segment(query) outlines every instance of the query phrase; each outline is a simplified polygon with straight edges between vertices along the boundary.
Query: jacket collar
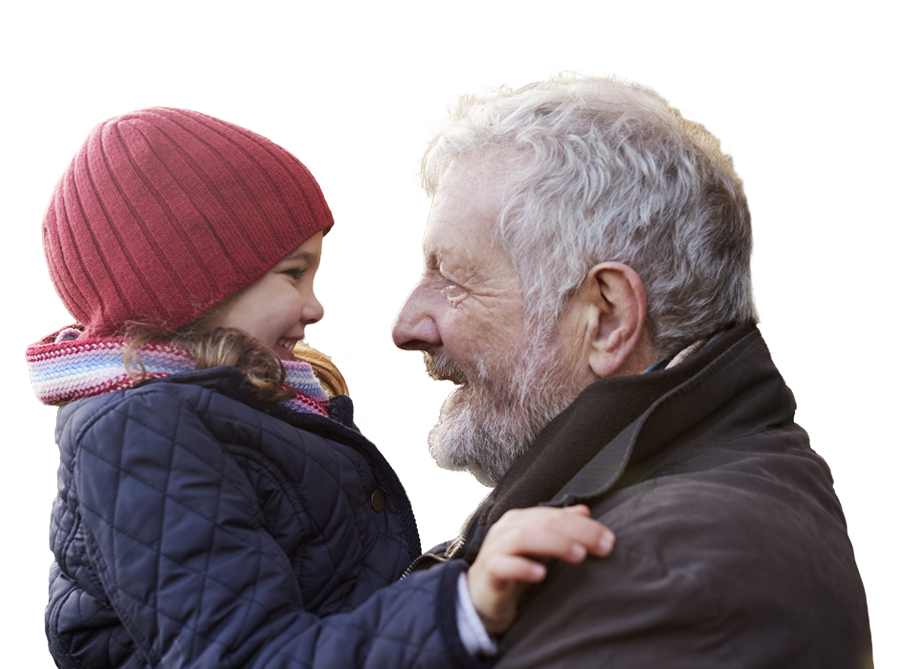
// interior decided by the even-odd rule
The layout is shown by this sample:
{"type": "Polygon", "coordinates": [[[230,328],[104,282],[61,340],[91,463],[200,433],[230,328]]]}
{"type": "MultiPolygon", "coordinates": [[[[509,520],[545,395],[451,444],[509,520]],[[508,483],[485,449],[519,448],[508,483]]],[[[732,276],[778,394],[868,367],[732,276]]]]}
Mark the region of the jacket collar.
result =
{"type": "Polygon", "coordinates": [[[757,328],[744,326],[728,331],[686,362],[676,385],[662,394],[636,419],[599,449],[595,456],[570,479],[547,504],[557,506],[566,506],[594,498],[616,487],[627,467],[651,460],[664,452],[674,439],[730,401],[743,388],[765,383],[771,384],[770,398],[779,392],[785,394],[792,415],[794,407],[793,397],[782,381],[757,328]],[[757,364],[746,365],[747,357],[752,357],[757,364]],[[735,377],[740,377],[742,383],[734,384],[735,377]]]}
{"type": "Polygon", "coordinates": [[[747,353],[768,362],[754,367],[752,373],[768,378],[774,373],[780,388],[789,395],[770,359],[761,335],[754,324],[744,324],[726,330],[676,367],[634,376],[599,380],[584,390],[569,407],[549,423],[529,450],[517,461],[466,524],[460,548],[463,557],[473,559],[488,528],[508,510],[543,504],[563,506],[594,498],[612,489],[621,479],[628,466],[649,459],[663,451],[673,438],[729,400],[733,392],[734,368],[747,353]]]}
{"type": "MultiPolygon", "coordinates": [[[[190,384],[208,389],[251,406],[255,406],[255,401],[251,393],[247,389],[243,374],[236,368],[229,366],[216,367],[182,373],[159,379],[148,379],[143,385],[161,382],[190,384]]],[[[345,394],[329,398],[327,406],[328,418],[355,432],[359,432],[354,422],[354,407],[351,398],[345,394]]],[[[279,405],[269,410],[273,415],[289,423],[306,428],[312,425],[328,425],[330,421],[319,421],[311,417],[319,414],[294,412],[279,405]]]]}

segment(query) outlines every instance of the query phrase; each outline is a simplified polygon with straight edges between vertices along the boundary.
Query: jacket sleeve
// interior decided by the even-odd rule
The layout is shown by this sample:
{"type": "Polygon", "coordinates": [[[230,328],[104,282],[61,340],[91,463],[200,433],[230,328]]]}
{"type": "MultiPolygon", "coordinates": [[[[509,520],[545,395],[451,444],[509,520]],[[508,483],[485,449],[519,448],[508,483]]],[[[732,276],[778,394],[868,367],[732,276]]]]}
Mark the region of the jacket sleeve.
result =
{"type": "Polygon", "coordinates": [[[500,641],[507,650],[497,666],[506,669],[575,669],[599,667],[619,669],[660,666],[688,669],[738,668],[746,665],[734,662],[717,620],[719,611],[694,574],[668,569],[654,559],[630,550],[626,537],[619,536],[612,554],[606,559],[589,558],[579,565],[556,564],[544,585],[536,589],[526,601],[512,628],[500,641]]]}
{"type": "Polygon", "coordinates": [[[803,492],[788,493],[771,479],[738,475],[734,470],[702,477],[671,477],[665,484],[656,481],[640,486],[636,495],[626,491],[621,503],[609,498],[610,511],[593,513],[617,533],[613,554],[604,559],[589,558],[579,565],[556,564],[545,582],[529,592],[512,627],[500,642],[510,650],[498,661],[497,669],[550,669],[665,667],[672,669],[704,669],[784,667],[795,669],[860,669],[871,666],[868,619],[846,535],[829,515],[809,508],[803,492]]]}
{"type": "Polygon", "coordinates": [[[97,415],[79,429],[73,491],[84,523],[87,553],[109,598],[144,662],[150,667],[270,669],[293,667],[393,667],[488,667],[465,652],[456,629],[456,584],[461,565],[448,565],[419,574],[379,590],[354,611],[320,618],[305,611],[297,580],[286,555],[263,526],[256,496],[237,466],[208,431],[196,409],[163,390],[137,394],[97,415]]]}

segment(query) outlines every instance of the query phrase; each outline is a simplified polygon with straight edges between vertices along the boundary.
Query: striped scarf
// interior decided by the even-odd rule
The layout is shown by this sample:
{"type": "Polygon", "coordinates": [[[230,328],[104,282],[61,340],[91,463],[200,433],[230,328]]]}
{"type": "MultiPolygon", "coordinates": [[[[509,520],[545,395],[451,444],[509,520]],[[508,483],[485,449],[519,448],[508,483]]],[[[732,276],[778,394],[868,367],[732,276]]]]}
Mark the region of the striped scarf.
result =
{"type": "MultiPolygon", "coordinates": [[[[127,374],[124,361],[124,351],[128,342],[121,338],[84,339],[80,330],[70,326],[28,347],[26,357],[33,389],[38,399],[46,405],[59,405],[79,399],[131,387],[140,382],[127,374]]],[[[280,404],[291,412],[310,413],[327,416],[328,397],[308,363],[297,361],[282,361],[286,371],[285,387],[295,391],[297,396],[280,404]]],[[[163,343],[150,343],[136,350],[145,371],[144,379],[158,378],[197,370],[197,364],[188,351],[163,343]]]]}

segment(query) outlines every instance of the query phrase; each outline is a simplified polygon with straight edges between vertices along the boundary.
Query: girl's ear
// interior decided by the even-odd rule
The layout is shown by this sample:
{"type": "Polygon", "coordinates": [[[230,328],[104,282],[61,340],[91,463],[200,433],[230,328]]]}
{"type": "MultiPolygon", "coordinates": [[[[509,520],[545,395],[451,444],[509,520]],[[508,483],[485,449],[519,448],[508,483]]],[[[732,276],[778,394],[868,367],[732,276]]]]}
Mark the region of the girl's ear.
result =
{"type": "Polygon", "coordinates": [[[644,327],[647,312],[646,297],[642,281],[633,269],[621,262],[603,262],[591,268],[582,287],[584,304],[588,310],[589,345],[588,362],[594,374],[601,378],[639,373],[653,363],[655,359],[649,337],[644,327]]]}

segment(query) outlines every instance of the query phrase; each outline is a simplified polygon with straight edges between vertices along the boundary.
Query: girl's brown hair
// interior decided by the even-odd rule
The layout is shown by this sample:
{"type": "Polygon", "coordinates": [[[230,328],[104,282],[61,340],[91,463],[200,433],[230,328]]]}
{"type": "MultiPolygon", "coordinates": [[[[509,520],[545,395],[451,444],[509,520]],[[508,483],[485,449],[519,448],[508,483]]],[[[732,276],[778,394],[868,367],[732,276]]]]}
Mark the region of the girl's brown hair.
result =
{"type": "MultiPolygon", "coordinates": [[[[140,359],[140,348],[151,342],[164,342],[189,351],[200,369],[222,366],[233,366],[243,373],[247,387],[255,401],[262,407],[269,407],[295,397],[294,391],[283,386],[286,374],[282,361],[271,351],[240,329],[209,326],[213,319],[208,312],[183,328],[169,333],[141,324],[131,324],[126,337],[128,342],[125,352],[126,369],[132,378],[142,380],[147,376],[140,359]]],[[[294,348],[294,355],[299,361],[308,362],[329,396],[348,394],[347,385],[342,375],[329,356],[301,342],[294,348]]]]}

